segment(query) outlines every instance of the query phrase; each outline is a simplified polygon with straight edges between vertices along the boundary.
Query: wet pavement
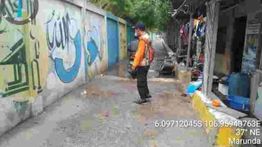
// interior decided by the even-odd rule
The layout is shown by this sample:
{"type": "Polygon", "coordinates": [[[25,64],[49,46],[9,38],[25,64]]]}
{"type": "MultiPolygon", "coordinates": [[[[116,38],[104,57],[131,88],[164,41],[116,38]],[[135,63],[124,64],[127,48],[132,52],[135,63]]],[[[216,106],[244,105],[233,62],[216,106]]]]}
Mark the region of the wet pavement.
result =
{"type": "Polygon", "coordinates": [[[165,121],[197,120],[196,114],[193,111],[189,97],[182,97],[180,92],[176,89],[178,84],[176,80],[172,78],[167,79],[159,77],[153,65],[151,69],[149,79],[149,87],[152,97],[151,102],[142,105],[138,105],[133,102],[138,98],[138,93],[136,87],[136,81],[128,78],[126,62],[125,60],[106,73],[98,76],[88,84],[78,88],[62,98],[62,99],[49,107],[40,115],[26,121],[4,135],[0,139],[0,147],[21,147],[25,146],[30,147],[192,147],[206,147],[210,146],[203,128],[179,126],[174,125],[167,127],[158,126],[156,122],[165,121]]]}

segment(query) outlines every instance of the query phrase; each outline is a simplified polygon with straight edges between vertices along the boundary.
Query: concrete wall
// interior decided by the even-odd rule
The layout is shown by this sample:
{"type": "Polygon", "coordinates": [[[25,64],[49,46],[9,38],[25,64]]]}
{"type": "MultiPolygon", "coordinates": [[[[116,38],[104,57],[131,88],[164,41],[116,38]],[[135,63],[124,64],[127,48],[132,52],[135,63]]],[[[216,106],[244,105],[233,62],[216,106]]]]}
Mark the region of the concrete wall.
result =
{"type": "MultiPolygon", "coordinates": [[[[0,135],[29,117],[41,113],[44,108],[75,88],[86,83],[96,75],[104,71],[108,68],[108,60],[110,57],[108,53],[107,22],[107,16],[105,12],[90,4],[86,4],[80,0],[40,0],[34,0],[30,1],[22,0],[22,5],[13,5],[18,0],[2,0],[1,7],[3,11],[0,15],[0,47],[1,51],[0,58],[0,135]],[[11,12],[17,8],[18,12],[11,12]]],[[[122,44],[119,52],[122,60],[126,55],[126,30],[125,21],[121,19],[119,44],[122,44]]]]}
{"type": "MultiPolygon", "coordinates": [[[[219,23],[219,27],[227,27],[227,31],[225,48],[225,52],[224,54],[218,53],[216,53],[215,66],[215,70],[213,70],[217,73],[222,73],[226,74],[230,73],[231,66],[230,64],[232,59],[231,58],[232,51],[232,47],[234,28],[234,18],[237,18],[243,16],[247,16],[249,19],[250,15],[251,15],[259,11],[261,11],[262,7],[260,0],[255,0],[249,1],[251,0],[245,0],[236,7],[234,9],[230,9],[226,11],[223,12],[223,11],[220,12],[219,23]]],[[[235,63],[238,64],[242,64],[240,63],[235,63]]]]}
{"type": "Polygon", "coordinates": [[[120,50],[119,54],[120,60],[121,60],[127,57],[127,36],[126,38],[127,34],[127,30],[126,23],[123,19],[119,19],[119,36],[120,46],[120,50]]]}

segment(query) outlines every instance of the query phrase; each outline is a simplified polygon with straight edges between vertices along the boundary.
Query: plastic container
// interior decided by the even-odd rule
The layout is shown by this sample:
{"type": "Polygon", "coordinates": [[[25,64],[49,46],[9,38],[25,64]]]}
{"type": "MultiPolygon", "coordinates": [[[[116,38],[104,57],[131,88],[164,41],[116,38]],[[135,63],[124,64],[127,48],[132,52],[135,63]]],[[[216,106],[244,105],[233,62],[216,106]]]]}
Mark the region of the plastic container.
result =
{"type": "Polygon", "coordinates": [[[229,87],[228,91],[228,95],[236,96],[249,97],[250,91],[250,79],[248,75],[247,74],[239,73],[234,73],[236,74],[231,74],[228,80],[229,85],[227,86],[229,87]]]}
{"type": "Polygon", "coordinates": [[[240,96],[228,96],[228,99],[226,100],[229,106],[230,107],[237,110],[248,112],[250,108],[250,102],[249,98],[244,97],[240,96]]]}
{"type": "Polygon", "coordinates": [[[218,91],[224,95],[226,95],[227,97],[228,93],[228,86],[224,84],[219,83],[218,90],[218,91]]]}
{"type": "Polygon", "coordinates": [[[186,90],[186,94],[190,95],[194,94],[197,89],[199,89],[202,85],[202,81],[198,81],[194,82],[190,82],[186,90]]]}

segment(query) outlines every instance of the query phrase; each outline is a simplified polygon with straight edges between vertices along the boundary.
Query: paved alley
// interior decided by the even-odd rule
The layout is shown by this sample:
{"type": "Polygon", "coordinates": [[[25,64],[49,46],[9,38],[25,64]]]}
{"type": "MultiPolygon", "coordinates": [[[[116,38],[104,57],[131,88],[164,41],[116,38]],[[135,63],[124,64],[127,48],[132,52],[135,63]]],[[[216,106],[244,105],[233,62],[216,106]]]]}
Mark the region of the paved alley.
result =
{"type": "Polygon", "coordinates": [[[208,147],[208,140],[203,128],[191,127],[187,128],[183,127],[157,127],[155,124],[156,121],[179,120],[198,120],[191,106],[191,101],[189,97],[182,97],[178,90],[178,84],[176,80],[172,78],[162,78],[158,77],[154,69],[150,70],[149,84],[149,88],[153,97],[151,102],[142,105],[138,105],[133,102],[138,98],[136,86],[136,81],[128,78],[126,71],[126,62],[122,62],[108,72],[98,76],[89,83],[69,93],[60,100],[49,107],[40,115],[31,119],[25,121],[1,137],[0,142],[0,147],[93,147],[192,147],[208,147]]]}

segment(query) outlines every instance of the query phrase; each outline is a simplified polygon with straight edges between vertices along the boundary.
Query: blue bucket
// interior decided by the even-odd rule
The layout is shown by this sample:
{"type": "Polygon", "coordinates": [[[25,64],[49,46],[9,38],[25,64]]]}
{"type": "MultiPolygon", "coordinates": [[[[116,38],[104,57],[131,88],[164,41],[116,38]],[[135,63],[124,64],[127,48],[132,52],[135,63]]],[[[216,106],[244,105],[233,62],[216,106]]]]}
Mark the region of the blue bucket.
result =
{"type": "Polygon", "coordinates": [[[237,110],[248,112],[250,108],[250,102],[249,98],[244,97],[240,96],[228,96],[228,99],[226,100],[229,106],[230,107],[237,110]]]}

